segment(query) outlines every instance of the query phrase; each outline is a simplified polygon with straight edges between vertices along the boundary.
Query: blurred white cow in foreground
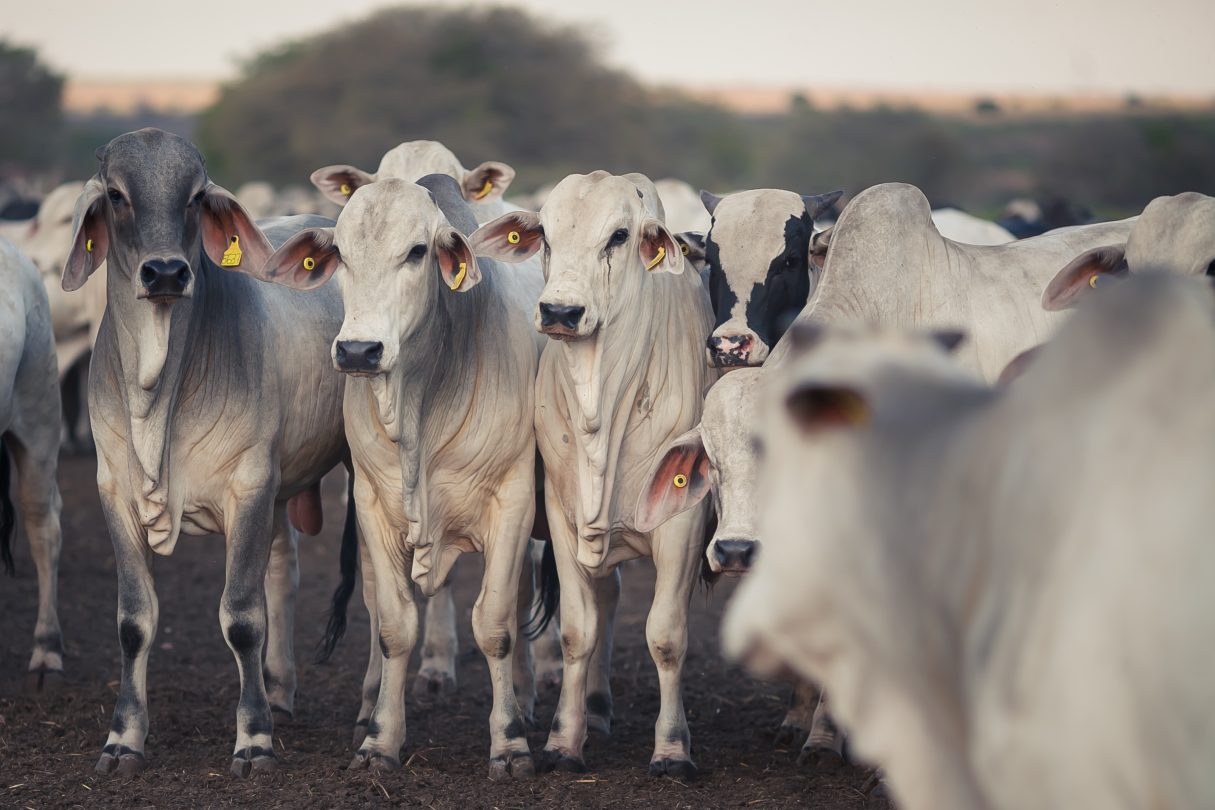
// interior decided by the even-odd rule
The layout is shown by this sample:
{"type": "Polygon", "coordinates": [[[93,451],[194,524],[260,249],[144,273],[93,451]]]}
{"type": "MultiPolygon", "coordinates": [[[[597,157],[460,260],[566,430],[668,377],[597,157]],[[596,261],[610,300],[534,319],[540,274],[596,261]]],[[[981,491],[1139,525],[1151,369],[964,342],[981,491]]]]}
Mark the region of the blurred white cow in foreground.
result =
{"type": "Polygon", "coordinates": [[[1215,458],[1215,367],[1215,295],[1205,282],[1159,276],[1131,281],[1079,313],[1014,384],[993,391],[952,362],[938,342],[950,348],[958,339],[795,326],[796,349],[766,390],[761,512],[766,547],[727,613],[723,632],[728,654],[767,674],[789,667],[826,685],[834,711],[861,755],[882,766],[900,804],[910,810],[1049,810],[1071,808],[1194,808],[1215,806],[1215,705],[1210,700],[1215,668],[1215,544],[1211,543],[1215,458]]]}

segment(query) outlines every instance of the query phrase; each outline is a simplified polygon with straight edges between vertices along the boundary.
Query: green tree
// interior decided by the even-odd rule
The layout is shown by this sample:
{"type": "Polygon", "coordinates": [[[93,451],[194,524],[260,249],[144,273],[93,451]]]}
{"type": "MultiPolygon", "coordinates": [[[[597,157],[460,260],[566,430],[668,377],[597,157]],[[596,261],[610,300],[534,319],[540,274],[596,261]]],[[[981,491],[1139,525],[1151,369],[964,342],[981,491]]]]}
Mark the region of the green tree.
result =
{"type": "Polygon", "coordinates": [[[39,61],[33,49],[16,46],[0,39],[0,119],[0,175],[44,169],[54,164],[58,155],[63,127],[61,104],[63,79],[39,61]]]}

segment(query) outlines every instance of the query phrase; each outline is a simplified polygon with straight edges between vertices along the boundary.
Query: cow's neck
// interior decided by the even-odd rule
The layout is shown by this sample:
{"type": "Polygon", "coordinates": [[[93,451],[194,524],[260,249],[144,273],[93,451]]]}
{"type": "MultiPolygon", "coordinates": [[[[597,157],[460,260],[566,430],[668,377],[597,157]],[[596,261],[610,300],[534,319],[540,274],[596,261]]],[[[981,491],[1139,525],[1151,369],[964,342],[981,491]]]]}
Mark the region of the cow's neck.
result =
{"type": "Polygon", "coordinates": [[[565,370],[575,439],[579,497],[576,516],[579,561],[594,568],[602,562],[608,550],[617,467],[634,401],[650,364],[656,322],[662,315],[659,304],[664,300],[657,290],[649,289],[653,283],[649,278],[637,298],[617,307],[591,338],[563,343],[560,349],[565,370]]]}
{"type": "Polygon", "coordinates": [[[139,477],[137,491],[143,496],[139,505],[140,522],[149,531],[149,542],[155,550],[169,553],[176,538],[177,520],[168,508],[169,443],[172,420],[183,378],[186,374],[191,345],[206,311],[206,286],[203,282],[206,271],[196,257],[193,266],[202,270],[196,278],[194,296],[166,306],[135,299],[131,293],[129,268],[107,275],[107,304],[112,314],[117,352],[122,378],[123,397],[128,411],[129,429],[128,449],[132,460],[131,472],[139,477]]]}

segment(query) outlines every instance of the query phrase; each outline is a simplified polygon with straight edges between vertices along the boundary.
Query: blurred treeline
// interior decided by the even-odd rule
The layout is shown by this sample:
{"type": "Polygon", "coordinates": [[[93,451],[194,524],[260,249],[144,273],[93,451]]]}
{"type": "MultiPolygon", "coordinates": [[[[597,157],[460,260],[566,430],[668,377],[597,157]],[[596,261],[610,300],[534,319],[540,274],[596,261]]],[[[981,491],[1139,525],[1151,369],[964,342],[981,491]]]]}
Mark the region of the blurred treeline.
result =
{"type": "Polygon", "coordinates": [[[151,123],[192,136],[204,151],[213,179],[232,188],[255,178],[281,185],[302,184],[317,166],[348,162],[374,172],[382,152],[403,140],[426,138],[443,141],[470,167],[488,158],[509,161],[519,172],[515,191],[528,191],[577,170],[642,171],[655,178],[673,176],[716,191],[767,186],[814,192],[841,187],[854,192],[875,183],[896,180],[918,184],[936,204],[953,204],[989,213],[1014,196],[1065,196],[1108,214],[1136,211],[1154,196],[1192,189],[1215,195],[1215,109],[1204,113],[1160,112],[1130,99],[1122,114],[1007,116],[991,101],[978,102],[973,116],[943,116],[910,109],[820,110],[798,96],[780,115],[747,116],[645,85],[603,64],[590,31],[554,26],[518,10],[403,7],[260,54],[245,64],[240,78],[225,86],[217,103],[197,118],[63,118],[46,99],[59,94],[59,79],[48,74],[29,85],[35,100],[21,99],[17,121],[7,114],[13,72],[39,73],[29,54],[14,69],[13,49],[0,49],[0,98],[5,101],[0,172],[15,163],[78,178],[93,172],[92,150],[117,132],[151,123]]]}

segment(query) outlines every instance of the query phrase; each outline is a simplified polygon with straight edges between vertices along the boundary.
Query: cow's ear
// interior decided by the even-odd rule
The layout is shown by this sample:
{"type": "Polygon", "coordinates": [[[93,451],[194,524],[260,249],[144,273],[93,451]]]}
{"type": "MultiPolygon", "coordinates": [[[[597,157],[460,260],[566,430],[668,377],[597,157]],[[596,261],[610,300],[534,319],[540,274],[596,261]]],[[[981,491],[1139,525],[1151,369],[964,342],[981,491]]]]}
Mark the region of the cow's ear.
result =
{"type": "Polygon", "coordinates": [[[671,442],[651,468],[647,483],[642,492],[637,511],[636,528],[640,531],[649,532],[700,502],[710,490],[710,464],[703,444],[699,426],[680,436],[671,442]]]}
{"type": "Polygon", "coordinates": [[[721,201],[721,197],[712,193],[702,189],[700,192],[700,197],[703,205],[708,213],[712,216],[717,206],[721,201]]]}
{"type": "Polygon", "coordinates": [[[349,165],[334,165],[321,168],[313,172],[310,177],[311,182],[329,200],[339,205],[345,205],[351,195],[360,187],[375,182],[376,176],[349,165]]]}
{"type": "Polygon", "coordinates": [[[76,203],[71,248],[62,270],[61,285],[65,291],[75,291],[85,284],[88,278],[106,259],[108,252],[108,232],[104,210],[106,189],[99,179],[94,177],[86,184],[76,203]]]}
{"type": "Polygon", "coordinates": [[[443,281],[450,290],[458,292],[466,292],[477,285],[482,277],[473,249],[466,238],[454,228],[446,227],[437,232],[434,241],[434,248],[443,281]]]}
{"type": "Polygon", "coordinates": [[[647,219],[642,226],[639,250],[646,271],[663,271],[678,275],[684,272],[685,260],[679,245],[668,229],[658,219],[647,219]]]}
{"type": "Polygon", "coordinates": [[[811,240],[810,251],[810,261],[819,271],[824,268],[834,226],[814,234],[811,240]]]}
{"type": "Polygon", "coordinates": [[[487,161],[467,172],[462,183],[462,193],[466,200],[474,202],[500,199],[516,176],[515,170],[507,164],[496,161],[487,161]]]}
{"type": "Polygon", "coordinates": [[[871,414],[869,403],[859,391],[847,386],[807,383],[796,387],[785,399],[785,409],[792,421],[803,434],[811,434],[826,429],[852,427],[864,424],[869,421],[871,414]]]}
{"type": "Polygon", "coordinates": [[[273,252],[273,248],[247,212],[229,191],[213,183],[209,183],[202,199],[201,227],[204,252],[213,263],[224,268],[257,276],[273,252]]]}
{"type": "Polygon", "coordinates": [[[693,269],[699,272],[706,267],[705,234],[698,232],[687,231],[674,234],[675,239],[686,261],[692,265],[693,269]]]}
{"type": "Polygon", "coordinates": [[[323,285],[332,275],[341,262],[341,257],[334,240],[334,228],[312,228],[298,232],[272,254],[256,275],[263,280],[300,290],[310,290],[323,285]]]}
{"type": "Polygon", "coordinates": [[[1097,288],[1102,281],[1127,275],[1128,267],[1125,256],[1125,243],[1090,249],[1076,258],[1055,276],[1045,289],[1042,299],[1042,307],[1050,312],[1074,307],[1089,290],[1097,288]]]}
{"type": "Polygon", "coordinates": [[[816,195],[803,195],[802,198],[804,202],[807,213],[812,220],[816,220],[833,207],[843,195],[842,189],[827,193],[816,195]]]}
{"type": "Polygon", "coordinates": [[[518,263],[531,257],[540,249],[543,239],[543,233],[540,226],[539,215],[533,212],[518,211],[508,213],[480,227],[472,234],[470,241],[472,248],[476,255],[511,263],[518,263]]]}

